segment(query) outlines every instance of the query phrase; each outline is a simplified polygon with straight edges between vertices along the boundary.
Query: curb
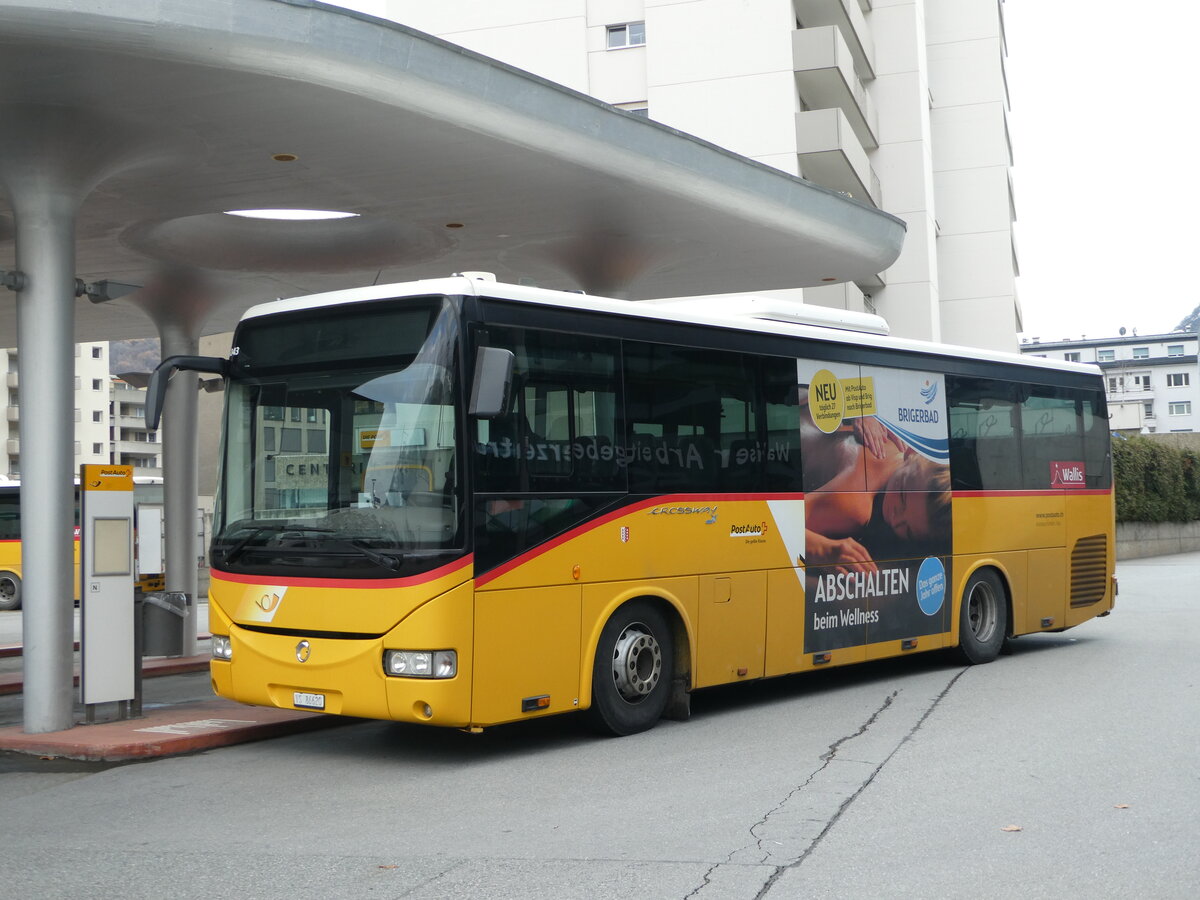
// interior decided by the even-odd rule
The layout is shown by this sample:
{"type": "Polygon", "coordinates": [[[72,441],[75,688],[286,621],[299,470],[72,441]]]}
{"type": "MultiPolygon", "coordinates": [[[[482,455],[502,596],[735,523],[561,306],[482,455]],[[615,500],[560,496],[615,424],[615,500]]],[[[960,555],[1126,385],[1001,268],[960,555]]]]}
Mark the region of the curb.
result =
{"type": "Polygon", "coordinates": [[[353,718],[291,710],[246,706],[227,700],[215,699],[154,710],[141,718],[74,727],[63,731],[39,734],[25,734],[18,725],[0,728],[0,749],[45,757],[112,762],[167,757],[362,721],[353,718]]]}

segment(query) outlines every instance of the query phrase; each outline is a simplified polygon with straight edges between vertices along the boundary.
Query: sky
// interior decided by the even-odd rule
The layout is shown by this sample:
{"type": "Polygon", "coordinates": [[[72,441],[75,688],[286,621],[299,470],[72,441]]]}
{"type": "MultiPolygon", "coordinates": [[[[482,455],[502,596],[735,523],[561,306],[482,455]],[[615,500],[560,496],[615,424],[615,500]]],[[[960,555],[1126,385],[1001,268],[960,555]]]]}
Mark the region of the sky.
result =
{"type": "MultiPolygon", "coordinates": [[[[1200,183],[1195,148],[1200,126],[1196,57],[1200,52],[1200,5],[1180,0],[1142,0],[1134,17],[1107,5],[1069,0],[1004,0],[1016,223],[1014,227],[1020,273],[1017,283],[1026,336],[1047,339],[1117,336],[1121,327],[1146,335],[1171,331],[1200,301],[1184,275],[1200,262],[1196,210],[1200,208],[1200,183]]],[[[384,0],[347,0],[343,6],[382,16],[384,0]]]]}
{"type": "Polygon", "coordinates": [[[1006,0],[1005,5],[1017,245],[1019,265],[1018,293],[1024,314],[1025,335],[1045,339],[1115,336],[1121,327],[1143,334],[1170,332],[1200,301],[1185,274],[1200,261],[1196,218],[1200,189],[1196,173],[1197,103],[1196,34],[1200,32],[1200,8],[1177,0],[1142,0],[1134,16],[1108,5],[1057,0],[1006,0]]]}

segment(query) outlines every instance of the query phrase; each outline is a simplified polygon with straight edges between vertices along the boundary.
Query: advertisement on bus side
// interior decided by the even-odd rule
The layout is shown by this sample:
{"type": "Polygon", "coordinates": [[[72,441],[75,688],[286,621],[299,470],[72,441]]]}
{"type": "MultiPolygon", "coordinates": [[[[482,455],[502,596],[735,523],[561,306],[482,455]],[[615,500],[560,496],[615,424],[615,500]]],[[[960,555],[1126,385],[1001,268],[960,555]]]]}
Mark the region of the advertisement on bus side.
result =
{"type": "Polygon", "coordinates": [[[936,373],[798,360],[805,511],[805,652],[817,652],[943,632],[949,628],[949,574],[952,534],[947,418],[944,377],[936,373]]]}

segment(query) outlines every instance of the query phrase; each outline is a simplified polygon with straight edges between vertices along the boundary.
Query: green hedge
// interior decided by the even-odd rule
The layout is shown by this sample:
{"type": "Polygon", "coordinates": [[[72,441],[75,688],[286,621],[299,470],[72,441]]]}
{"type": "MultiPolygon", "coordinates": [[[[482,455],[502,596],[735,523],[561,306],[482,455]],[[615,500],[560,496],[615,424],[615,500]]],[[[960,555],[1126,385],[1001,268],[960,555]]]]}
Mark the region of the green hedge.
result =
{"type": "Polygon", "coordinates": [[[1175,448],[1147,438],[1135,436],[1127,438],[1118,437],[1113,439],[1113,465],[1116,496],[1116,514],[1118,522],[1184,522],[1200,519],[1200,456],[1195,451],[1175,448]]]}

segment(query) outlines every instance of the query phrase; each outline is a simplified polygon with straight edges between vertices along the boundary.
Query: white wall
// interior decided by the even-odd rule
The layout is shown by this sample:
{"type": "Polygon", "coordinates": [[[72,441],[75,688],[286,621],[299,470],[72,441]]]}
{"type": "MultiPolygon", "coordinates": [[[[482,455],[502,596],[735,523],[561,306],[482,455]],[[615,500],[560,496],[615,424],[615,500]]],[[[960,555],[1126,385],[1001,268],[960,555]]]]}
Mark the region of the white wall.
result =
{"type": "Polygon", "coordinates": [[[1017,349],[1017,331],[1021,330],[1015,285],[1016,254],[1012,236],[1013,207],[1008,172],[1012,161],[1006,121],[1008,102],[1003,65],[1003,28],[998,0],[925,0],[929,81],[932,160],[938,226],[938,266],[943,340],[1010,351],[1017,349]]]}
{"type": "MultiPolygon", "coordinates": [[[[1000,0],[874,0],[864,15],[859,0],[803,0],[808,25],[844,21],[848,10],[868,58],[856,65],[877,115],[879,147],[864,154],[880,183],[880,206],[906,220],[909,233],[899,260],[870,291],[875,308],[901,336],[1014,350],[1020,315],[1015,291],[1007,111],[1000,0]]],[[[795,83],[793,45],[797,6],[790,0],[510,0],[490,4],[472,0],[387,0],[386,15],[618,105],[646,101],[651,118],[793,174],[800,171],[797,117],[801,105],[795,83]],[[647,41],[645,47],[607,50],[606,25],[645,21],[647,41]]],[[[857,299],[810,292],[809,302],[855,303],[857,299]]]]}

